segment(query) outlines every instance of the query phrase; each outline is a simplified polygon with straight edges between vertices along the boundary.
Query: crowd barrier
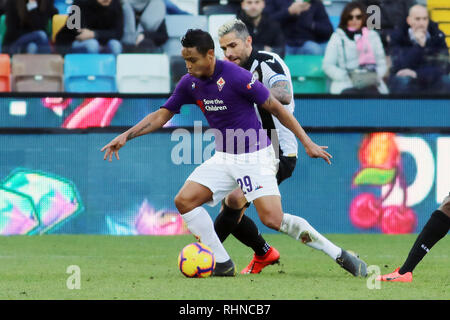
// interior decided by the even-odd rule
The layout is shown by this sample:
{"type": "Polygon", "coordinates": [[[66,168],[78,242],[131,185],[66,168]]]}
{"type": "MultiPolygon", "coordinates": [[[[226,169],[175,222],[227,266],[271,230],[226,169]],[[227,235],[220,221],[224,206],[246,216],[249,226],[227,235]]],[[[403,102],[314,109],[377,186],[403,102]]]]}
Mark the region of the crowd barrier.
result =
{"type": "MultiPolygon", "coordinates": [[[[0,97],[0,235],[23,234],[67,234],[166,235],[188,233],[173,203],[174,197],[194,168],[211,155],[213,142],[206,132],[208,127],[199,108],[193,105],[187,106],[162,130],[130,141],[120,152],[120,161],[105,162],[100,149],[114,137],[162,105],[166,96],[135,96],[119,95],[106,97],[77,95],[57,97],[9,95],[0,97]]],[[[300,145],[297,166],[292,177],[280,184],[284,212],[303,216],[319,231],[325,233],[413,233],[420,230],[441,201],[450,191],[450,97],[372,97],[297,96],[295,115],[317,145],[327,145],[333,157],[331,166],[320,159],[310,159],[300,145]]],[[[259,221],[252,205],[247,212],[263,233],[272,232],[259,221]]],[[[204,206],[212,217],[216,217],[220,208],[204,206]]]]}

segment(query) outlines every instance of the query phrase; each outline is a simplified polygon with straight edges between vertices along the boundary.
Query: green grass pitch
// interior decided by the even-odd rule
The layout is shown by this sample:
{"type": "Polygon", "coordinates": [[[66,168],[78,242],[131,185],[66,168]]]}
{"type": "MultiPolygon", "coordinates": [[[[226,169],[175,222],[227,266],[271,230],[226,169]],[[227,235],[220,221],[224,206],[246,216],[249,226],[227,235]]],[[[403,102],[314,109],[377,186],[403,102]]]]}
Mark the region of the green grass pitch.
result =
{"type": "MultiPolygon", "coordinates": [[[[86,299],[215,300],[222,299],[249,300],[352,299],[446,299],[450,298],[450,236],[437,243],[416,268],[413,283],[381,283],[377,290],[370,277],[365,279],[352,277],[327,256],[291,239],[287,236],[270,234],[264,237],[281,252],[281,265],[268,266],[260,275],[238,275],[232,278],[187,279],[177,269],[177,256],[183,246],[196,240],[191,236],[167,236],[163,237],[141,236],[59,235],[0,237],[0,299],[86,299]],[[68,289],[67,282],[72,273],[66,273],[72,264],[80,268],[80,289],[68,289]]],[[[417,235],[395,235],[363,234],[347,235],[329,234],[328,238],[341,247],[355,251],[370,265],[378,266],[382,274],[390,272],[402,264],[417,235]]],[[[224,244],[240,271],[250,260],[253,252],[231,237],[224,244]]]]}

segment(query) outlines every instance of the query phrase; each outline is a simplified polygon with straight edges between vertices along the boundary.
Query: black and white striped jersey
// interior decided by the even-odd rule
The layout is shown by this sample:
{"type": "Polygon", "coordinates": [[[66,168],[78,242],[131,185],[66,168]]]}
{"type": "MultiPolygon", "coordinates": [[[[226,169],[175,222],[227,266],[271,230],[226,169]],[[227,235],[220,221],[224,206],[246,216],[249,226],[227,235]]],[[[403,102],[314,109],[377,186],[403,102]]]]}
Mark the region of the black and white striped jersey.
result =
{"type": "MultiPolygon", "coordinates": [[[[293,114],[295,107],[291,77],[290,72],[286,64],[278,54],[270,52],[253,50],[244,68],[250,71],[256,79],[263,83],[269,90],[277,81],[286,81],[290,84],[292,99],[290,104],[283,106],[293,114]]],[[[298,146],[297,139],[293,133],[287,128],[282,125],[277,118],[261,107],[256,107],[258,116],[262,124],[263,128],[267,130],[270,138],[274,142],[274,137],[271,136],[271,129],[276,129],[278,134],[278,141],[281,153],[279,154],[286,156],[290,156],[297,155],[298,146]]]]}

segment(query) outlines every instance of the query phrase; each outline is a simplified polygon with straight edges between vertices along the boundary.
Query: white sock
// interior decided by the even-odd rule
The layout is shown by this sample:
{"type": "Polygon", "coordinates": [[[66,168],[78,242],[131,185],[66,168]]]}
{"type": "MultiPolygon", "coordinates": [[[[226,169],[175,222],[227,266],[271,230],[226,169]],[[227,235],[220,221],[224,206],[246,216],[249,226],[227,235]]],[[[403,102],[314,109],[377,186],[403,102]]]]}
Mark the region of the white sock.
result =
{"type": "Polygon", "coordinates": [[[290,214],[284,213],[280,229],[280,232],[287,234],[297,240],[301,240],[306,245],[315,249],[323,251],[325,253],[335,260],[341,255],[342,249],[338,247],[324,237],[318,232],[304,219],[300,217],[290,214]]]}
{"type": "Polygon", "coordinates": [[[201,242],[210,247],[214,254],[216,261],[220,263],[227,261],[230,259],[229,255],[220,241],[215,231],[212,219],[206,210],[202,207],[198,207],[187,213],[182,215],[182,217],[191,233],[200,238],[201,242]]]}

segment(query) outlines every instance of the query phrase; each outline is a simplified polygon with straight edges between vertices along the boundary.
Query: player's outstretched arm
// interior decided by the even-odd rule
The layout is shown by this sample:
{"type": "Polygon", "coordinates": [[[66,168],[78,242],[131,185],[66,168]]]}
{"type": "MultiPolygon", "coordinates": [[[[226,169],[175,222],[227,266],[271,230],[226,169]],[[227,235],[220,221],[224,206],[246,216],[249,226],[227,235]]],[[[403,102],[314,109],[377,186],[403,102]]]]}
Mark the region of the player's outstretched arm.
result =
{"type": "Polygon", "coordinates": [[[276,82],[272,85],[270,89],[270,93],[280,102],[285,105],[291,104],[292,96],[290,87],[290,83],[287,81],[282,80],[276,82]]]}
{"type": "Polygon", "coordinates": [[[320,158],[324,159],[327,163],[331,164],[330,160],[332,157],[325,149],[329,148],[326,146],[319,146],[313,142],[310,138],[306,133],[297,120],[281,103],[270,94],[269,98],[266,101],[262,106],[266,110],[278,118],[283,125],[293,132],[300,141],[304,147],[306,152],[310,157],[315,158],[320,158]]]}
{"type": "Polygon", "coordinates": [[[109,159],[111,163],[113,154],[116,156],[117,160],[119,160],[118,150],[126,144],[126,142],[136,137],[144,135],[159,129],[165,125],[174,115],[172,112],[164,108],[162,108],[148,115],[144,118],[137,124],[128,130],[121,134],[115,138],[101,149],[101,153],[105,151],[104,160],[109,159]]]}

